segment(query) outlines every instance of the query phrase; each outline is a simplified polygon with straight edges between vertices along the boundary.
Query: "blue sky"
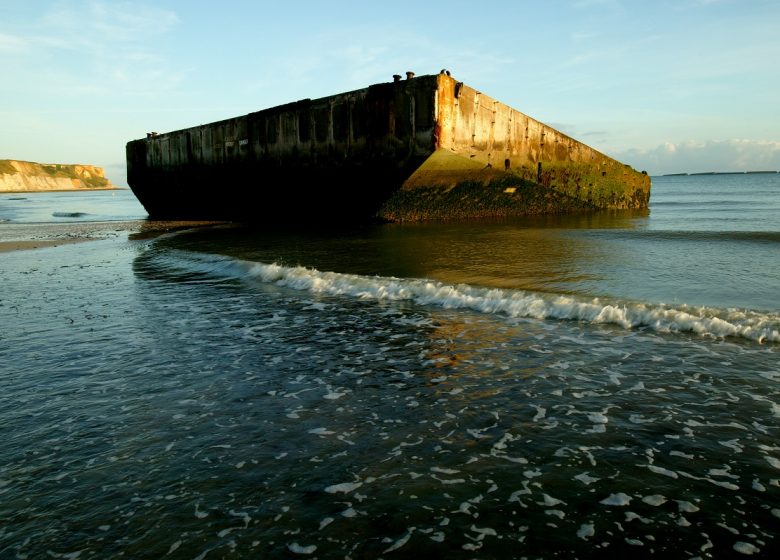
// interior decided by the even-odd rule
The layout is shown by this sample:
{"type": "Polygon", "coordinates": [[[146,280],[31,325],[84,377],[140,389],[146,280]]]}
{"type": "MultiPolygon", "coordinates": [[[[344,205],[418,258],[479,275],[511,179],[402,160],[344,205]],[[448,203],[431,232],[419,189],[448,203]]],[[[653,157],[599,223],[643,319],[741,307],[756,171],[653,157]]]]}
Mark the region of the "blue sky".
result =
{"type": "Polygon", "coordinates": [[[459,80],[618,159],[653,174],[721,170],[780,169],[780,2],[773,0],[576,0],[467,2],[438,0],[381,2],[233,1],[180,1],[0,0],[0,159],[101,165],[116,184],[125,184],[124,145],[129,140],[144,137],[147,131],[169,131],[235,116],[306,97],[315,98],[386,81],[408,69],[426,75],[447,67],[459,80]]]}

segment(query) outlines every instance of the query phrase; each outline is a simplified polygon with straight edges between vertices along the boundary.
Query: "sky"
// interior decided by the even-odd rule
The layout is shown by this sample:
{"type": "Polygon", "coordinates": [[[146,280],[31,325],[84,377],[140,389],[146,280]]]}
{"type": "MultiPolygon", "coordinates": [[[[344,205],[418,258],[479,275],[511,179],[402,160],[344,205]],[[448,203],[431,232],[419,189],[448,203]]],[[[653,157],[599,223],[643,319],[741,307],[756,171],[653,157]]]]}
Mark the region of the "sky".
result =
{"type": "Polygon", "coordinates": [[[776,0],[624,0],[406,1],[209,1],[0,0],[0,158],[55,163],[82,163],[102,166],[113,183],[125,186],[125,144],[151,131],[166,132],[236,116],[304,98],[316,98],[390,81],[407,70],[429,75],[447,67],[456,79],[623,162],[653,175],[682,172],[780,170],[780,3],[776,0]]]}

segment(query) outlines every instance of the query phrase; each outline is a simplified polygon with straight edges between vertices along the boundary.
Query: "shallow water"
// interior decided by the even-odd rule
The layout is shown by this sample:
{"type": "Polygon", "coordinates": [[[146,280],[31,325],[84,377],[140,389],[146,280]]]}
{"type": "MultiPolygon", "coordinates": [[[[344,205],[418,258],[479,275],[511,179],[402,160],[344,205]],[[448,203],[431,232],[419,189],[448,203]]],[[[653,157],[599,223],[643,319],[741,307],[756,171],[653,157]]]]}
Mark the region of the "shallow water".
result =
{"type": "Polygon", "coordinates": [[[147,213],[128,188],[115,190],[35,192],[23,193],[0,193],[0,223],[66,223],[88,221],[121,221],[143,219],[147,218],[147,213]]]}
{"type": "MultiPolygon", "coordinates": [[[[116,239],[2,255],[0,314],[0,426],[0,557],[135,558],[353,557],[512,558],[659,556],[675,558],[775,557],[780,523],[780,347],[773,337],[778,328],[776,243],[771,237],[736,241],[699,234],[681,239],[662,209],[643,215],[604,215],[508,222],[277,232],[224,226],[153,238],[116,239]],[[686,267],[673,256],[687,253],[709,266],[686,267]],[[721,288],[716,295],[689,285],[693,280],[721,288]]],[[[671,178],[653,192],[661,201],[671,178]]]]}

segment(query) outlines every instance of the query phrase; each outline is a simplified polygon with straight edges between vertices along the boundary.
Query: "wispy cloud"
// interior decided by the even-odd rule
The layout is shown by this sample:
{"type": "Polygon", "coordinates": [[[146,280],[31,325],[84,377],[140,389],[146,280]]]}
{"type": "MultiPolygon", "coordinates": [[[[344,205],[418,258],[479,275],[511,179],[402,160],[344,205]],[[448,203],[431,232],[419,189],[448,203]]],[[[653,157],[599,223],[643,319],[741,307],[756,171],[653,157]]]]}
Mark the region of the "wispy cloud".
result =
{"type": "Polygon", "coordinates": [[[127,42],[139,42],[163,34],[179,23],[179,19],[175,12],[151,6],[122,2],[112,3],[97,1],[88,2],[78,1],[60,2],[43,14],[38,25],[49,36],[68,40],[77,44],[93,44],[107,40],[112,44],[127,42]]]}
{"type": "Polygon", "coordinates": [[[179,20],[175,12],[151,6],[123,3],[69,1],[55,3],[35,20],[9,27],[0,34],[0,52],[13,52],[16,56],[12,59],[0,60],[0,70],[14,68],[14,74],[19,76],[14,88],[19,92],[45,87],[66,96],[102,95],[111,91],[112,87],[133,82],[136,90],[157,91],[177,85],[182,70],[171,71],[157,48],[153,47],[158,39],[178,24],[179,20]]]}

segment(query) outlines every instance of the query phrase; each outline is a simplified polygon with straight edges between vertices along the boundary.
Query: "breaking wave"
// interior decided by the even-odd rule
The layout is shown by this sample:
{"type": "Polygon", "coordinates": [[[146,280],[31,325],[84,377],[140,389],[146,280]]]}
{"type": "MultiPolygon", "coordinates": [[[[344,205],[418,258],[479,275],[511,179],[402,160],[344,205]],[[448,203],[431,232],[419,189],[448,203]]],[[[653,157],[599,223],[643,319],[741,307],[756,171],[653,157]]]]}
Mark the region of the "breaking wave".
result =
{"type": "Polygon", "coordinates": [[[478,287],[464,284],[452,285],[432,280],[358,275],[324,271],[298,266],[293,267],[248,261],[210,254],[201,254],[176,251],[186,262],[185,266],[189,271],[213,277],[265,283],[316,294],[342,296],[375,301],[406,301],[449,309],[462,309],[517,318],[571,320],[597,324],[612,324],[626,329],[647,328],[660,333],[690,333],[713,338],[737,337],[758,342],[780,342],[780,315],[747,310],[623,301],[611,299],[478,287]]]}

